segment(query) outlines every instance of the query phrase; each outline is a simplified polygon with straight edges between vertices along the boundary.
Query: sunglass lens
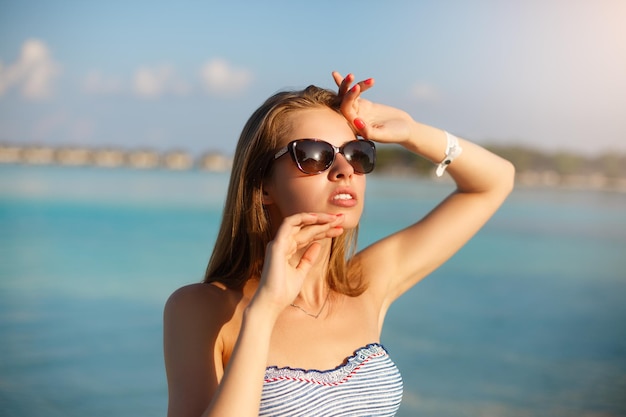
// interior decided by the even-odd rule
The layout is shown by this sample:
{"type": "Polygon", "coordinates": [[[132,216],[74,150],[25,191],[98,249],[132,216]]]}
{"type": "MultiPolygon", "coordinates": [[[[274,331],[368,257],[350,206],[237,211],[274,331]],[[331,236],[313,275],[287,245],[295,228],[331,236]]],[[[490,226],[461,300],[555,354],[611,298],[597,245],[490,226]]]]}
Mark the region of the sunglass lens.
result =
{"type": "Polygon", "coordinates": [[[359,140],[348,143],[344,147],[343,152],[345,157],[357,173],[367,174],[373,171],[375,163],[375,148],[371,142],[363,140],[359,140]]]}
{"type": "Polygon", "coordinates": [[[316,174],[324,171],[329,168],[333,161],[334,153],[333,147],[323,141],[307,140],[302,140],[294,144],[294,151],[296,162],[302,171],[308,174],[316,174]]]}

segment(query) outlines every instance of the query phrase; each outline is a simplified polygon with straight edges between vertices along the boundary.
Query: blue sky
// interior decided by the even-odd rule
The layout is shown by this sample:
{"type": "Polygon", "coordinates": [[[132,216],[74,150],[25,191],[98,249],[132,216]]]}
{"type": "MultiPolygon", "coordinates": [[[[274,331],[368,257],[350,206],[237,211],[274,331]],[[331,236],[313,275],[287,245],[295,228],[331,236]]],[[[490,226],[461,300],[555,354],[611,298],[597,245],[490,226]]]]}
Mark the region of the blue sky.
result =
{"type": "Polygon", "coordinates": [[[376,85],[366,97],[403,108],[417,120],[440,127],[480,143],[517,143],[547,150],[568,150],[593,154],[610,150],[626,151],[626,0],[610,0],[340,1],[176,1],[0,1],[0,143],[136,148],[181,149],[196,153],[212,150],[232,152],[246,118],[267,96],[286,88],[300,88],[310,84],[333,87],[330,71],[352,72],[359,78],[375,77],[376,85]]]}

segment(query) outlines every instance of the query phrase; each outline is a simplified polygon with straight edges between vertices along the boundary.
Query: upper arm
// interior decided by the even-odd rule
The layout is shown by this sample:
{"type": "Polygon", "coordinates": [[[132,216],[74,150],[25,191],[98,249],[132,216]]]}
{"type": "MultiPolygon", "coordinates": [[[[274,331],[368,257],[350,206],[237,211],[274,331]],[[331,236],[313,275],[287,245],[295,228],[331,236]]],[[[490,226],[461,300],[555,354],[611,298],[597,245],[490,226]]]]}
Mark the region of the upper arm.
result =
{"type": "Polygon", "coordinates": [[[489,192],[454,192],[422,219],[416,223],[377,242],[361,251],[358,256],[372,288],[383,299],[382,303],[387,307],[397,298],[451,257],[484,225],[502,203],[508,193],[506,189],[489,192]]]}
{"type": "Polygon", "coordinates": [[[212,286],[204,284],[196,284],[179,289],[170,296],[164,308],[164,355],[168,386],[168,417],[200,417],[208,406],[216,389],[223,371],[219,351],[219,333],[223,324],[215,292],[219,290],[212,286]]]}

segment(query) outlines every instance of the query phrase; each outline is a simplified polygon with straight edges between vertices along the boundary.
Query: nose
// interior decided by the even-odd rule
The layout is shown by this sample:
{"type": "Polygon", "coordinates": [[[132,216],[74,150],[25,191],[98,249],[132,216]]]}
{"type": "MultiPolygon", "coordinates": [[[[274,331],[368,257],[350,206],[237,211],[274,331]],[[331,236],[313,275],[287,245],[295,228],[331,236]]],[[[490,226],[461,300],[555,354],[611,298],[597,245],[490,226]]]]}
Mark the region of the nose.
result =
{"type": "Polygon", "coordinates": [[[330,167],[328,175],[331,180],[336,180],[351,177],[354,173],[354,169],[350,163],[347,160],[343,154],[337,153],[334,161],[331,167],[330,167]]]}

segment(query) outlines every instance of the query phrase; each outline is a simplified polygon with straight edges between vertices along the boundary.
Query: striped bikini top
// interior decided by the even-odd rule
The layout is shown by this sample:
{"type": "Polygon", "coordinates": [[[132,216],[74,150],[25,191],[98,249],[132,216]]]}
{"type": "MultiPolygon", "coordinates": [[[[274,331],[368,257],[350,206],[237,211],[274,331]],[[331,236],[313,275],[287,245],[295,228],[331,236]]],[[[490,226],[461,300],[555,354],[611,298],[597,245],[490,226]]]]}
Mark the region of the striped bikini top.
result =
{"type": "Polygon", "coordinates": [[[375,343],[358,349],[345,363],[332,370],[325,371],[270,367],[266,369],[259,416],[270,416],[275,417],[286,416],[355,417],[376,416],[381,417],[394,416],[400,405],[403,390],[402,379],[397,368],[382,345],[375,343]]]}

